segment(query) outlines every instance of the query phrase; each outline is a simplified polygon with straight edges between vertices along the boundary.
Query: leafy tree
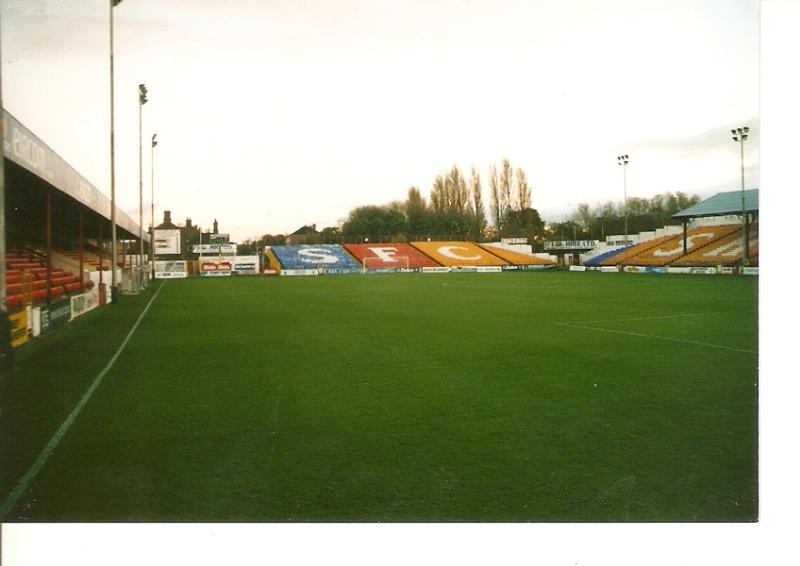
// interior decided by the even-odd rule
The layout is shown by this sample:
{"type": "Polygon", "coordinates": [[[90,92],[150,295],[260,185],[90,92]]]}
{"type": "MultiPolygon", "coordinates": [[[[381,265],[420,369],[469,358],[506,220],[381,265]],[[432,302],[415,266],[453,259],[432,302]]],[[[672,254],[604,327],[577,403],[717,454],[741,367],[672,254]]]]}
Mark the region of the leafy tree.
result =
{"type": "Polygon", "coordinates": [[[405,212],[408,229],[409,234],[417,236],[430,233],[431,227],[431,214],[427,204],[419,189],[413,186],[409,189],[405,207],[405,212]]]}
{"type": "Polygon", "coordinates": [[[286,241],[286,235],[274,235],[268,234],[261,237],[262,241],[265,246],[274,246],[285,245],[286,241]]]}
{"type": "Polygon", "coordinates": [[[542,240],[545,224],[536,210],[531,208],[527,208],[520,210],[512,210],[509,212],[506,220],[505,235],[512,237],[525,237],[532,243],[542,240]]]}
{"type": "MultiPolygon", "coordinates": [[[[629,234],[652,230],[668,225],[674,225],[679,222],[672,219],[672,215],[699,202],[701,198],[696,195],[690,196],[681,192],[674,194],[668,192],[654,196],[649,199],[634,197],[629,198],[627,202],[627,221],[629,234]]],[[[615,203],[610,201],[602,204],[598,203],[592,208],[586,203],[580,203],[575,211],[571,216],[571,221],[588,230],[590,238],[602,239],[611,234],[623,234],[625,229],[626,206],[624,202],[615,203]]]]}
{"type": "Polygon", "coordinates": [[[326,243],[328,244],[337,243],[340,241],[340,237],[341,229],[337,227],[333,226],[334,227],[326,227],[321,230],[319,234],[319,238],[321,243],[326,243]]]}
{"type": "Polygon", "coordinates": [[[357,208],[351,211],[341,230],[342,235],[351,236],[375,237],[391,235],[405,234],[407,226],[405,216],[401,207],[394,203],[386,206],[365,206],[357,208]]]}

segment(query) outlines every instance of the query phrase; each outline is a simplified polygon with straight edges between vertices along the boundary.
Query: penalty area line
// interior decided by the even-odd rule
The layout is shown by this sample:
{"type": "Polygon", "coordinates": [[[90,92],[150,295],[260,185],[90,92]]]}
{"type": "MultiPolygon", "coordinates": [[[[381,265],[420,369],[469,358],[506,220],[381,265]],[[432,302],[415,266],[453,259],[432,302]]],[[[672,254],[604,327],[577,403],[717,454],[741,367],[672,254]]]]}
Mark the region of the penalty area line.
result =
{"type": "Polygon", "coordinates": [[[616,334],[675,342],[718,349],[733,351],[751,354],[756,354],[757,352],[753,350],[732,347],[716,344],[670,337],[610,329],[586,326],[570,323],[556,323],[556,325],[566,327],[616,334]]]}
{"type": "Polygon", "coordinates": [[[22,494],[26,492],[43,467],[46,461],[52,454],[106,375],[114,365],[163,287],[162,283],[139,316],[131,329],[110,360],[97,376],[84,394],[33,463],[31,467],[5,499],[0,507],[0,519],[4,519],[17,503],[22,494]]]}

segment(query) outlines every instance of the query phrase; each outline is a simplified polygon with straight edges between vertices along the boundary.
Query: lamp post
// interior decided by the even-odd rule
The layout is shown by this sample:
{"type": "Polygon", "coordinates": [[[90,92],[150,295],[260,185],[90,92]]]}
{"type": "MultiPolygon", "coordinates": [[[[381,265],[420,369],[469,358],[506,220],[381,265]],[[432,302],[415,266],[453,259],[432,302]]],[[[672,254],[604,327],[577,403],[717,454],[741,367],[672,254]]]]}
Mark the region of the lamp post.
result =
{"type": "Polygon", "coordinates": [[[157,134],[153,134],[151,140],[151,220],[150,227],[151,243],[150,247],[151,275],[151,279],[155,280],[154,257],[154,245],[155,241],[154,232],[154,149],[157,144],[156,138],[157,134]]]}
{"type": "Polygon", "coordinates": [[[743,147],[744,141],[748,139],[749,127],[745,126],[730,130],[731,132],[733,141],[738,142],[740,147],[741,179],[742,230],[742,241],[743,253],[742,266],[749,266],[749,244],[747,236],[746,208],[745,199],[744,157],[743,147]]]}
{"type": "Polygon", "coordinates": [[[115,192],[115,148],[114,125],[114,55],[113,8],[119,4],[123,0],[109,0],[109,31],[110,53],[110,181],[111,203],[111,237],[112,241],[111,258],[111,303],[117,303],[119,290],[117,286],[117,276],[116,278],[117,264],[116,203],[115,192]]]}
{"type": "Polygon", "coordinates": [[[139,214],[139,238],[140,242],[139,259],[139,267],[141,268],[144,262],[143,221],[143,200],[142,177],[142,107],[147,101],[147,88],[143,83],[138,86],[139,92],[139,214]]]}
{"type": "Polygon", "coordinates": [[[629,155],[625,154],[617,157],[619,166],[620,164],[623,168],[623,175],[624,197],[624,217],[625,247],[628,247],[628,216],[627,193],[627,166],[629,162],[629,155]]]}

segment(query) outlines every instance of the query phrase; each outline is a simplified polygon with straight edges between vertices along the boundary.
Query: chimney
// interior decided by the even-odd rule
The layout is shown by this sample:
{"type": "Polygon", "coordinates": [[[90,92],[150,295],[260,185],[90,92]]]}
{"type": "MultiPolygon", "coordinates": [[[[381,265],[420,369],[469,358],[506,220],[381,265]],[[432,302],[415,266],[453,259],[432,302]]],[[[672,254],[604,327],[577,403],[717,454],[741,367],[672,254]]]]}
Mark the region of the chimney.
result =
{"type": "Polygon", "coordinates": [[[188,228],[192,228],[192,222],[191,218],[187,217],[186,222],[186,227],[188,228]]]}
{"type": "Polygon", "coordinates": [[[171,224],[171,211],[167,210],[165,210],[164,213],[164,224],[171,224]]]}

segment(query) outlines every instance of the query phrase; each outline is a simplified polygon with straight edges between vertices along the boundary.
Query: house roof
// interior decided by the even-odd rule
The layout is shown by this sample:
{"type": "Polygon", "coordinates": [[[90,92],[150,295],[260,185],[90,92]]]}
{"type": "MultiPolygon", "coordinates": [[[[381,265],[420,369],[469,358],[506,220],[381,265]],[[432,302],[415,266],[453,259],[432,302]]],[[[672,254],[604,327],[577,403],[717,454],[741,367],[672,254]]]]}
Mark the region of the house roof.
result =
{"type": "Polygon", "coordinates": [[[719,193],[701,202],[675,214],[671,217],[679,219],[685,219],[701,217],[718,216],[741,214],[743,209],[742,198],[744,192],[744,208],[745,212],[758,212],[759,206],[759,189],[749,189],[751,190],[740,191],[742,190],[719,193]]]}
{"type": "Polygon", "coordinates": [[[291,236],[307,235],[312,234],[316,234],[318,233],[313,226],[306,225],[291,234],[291,236]]]}

